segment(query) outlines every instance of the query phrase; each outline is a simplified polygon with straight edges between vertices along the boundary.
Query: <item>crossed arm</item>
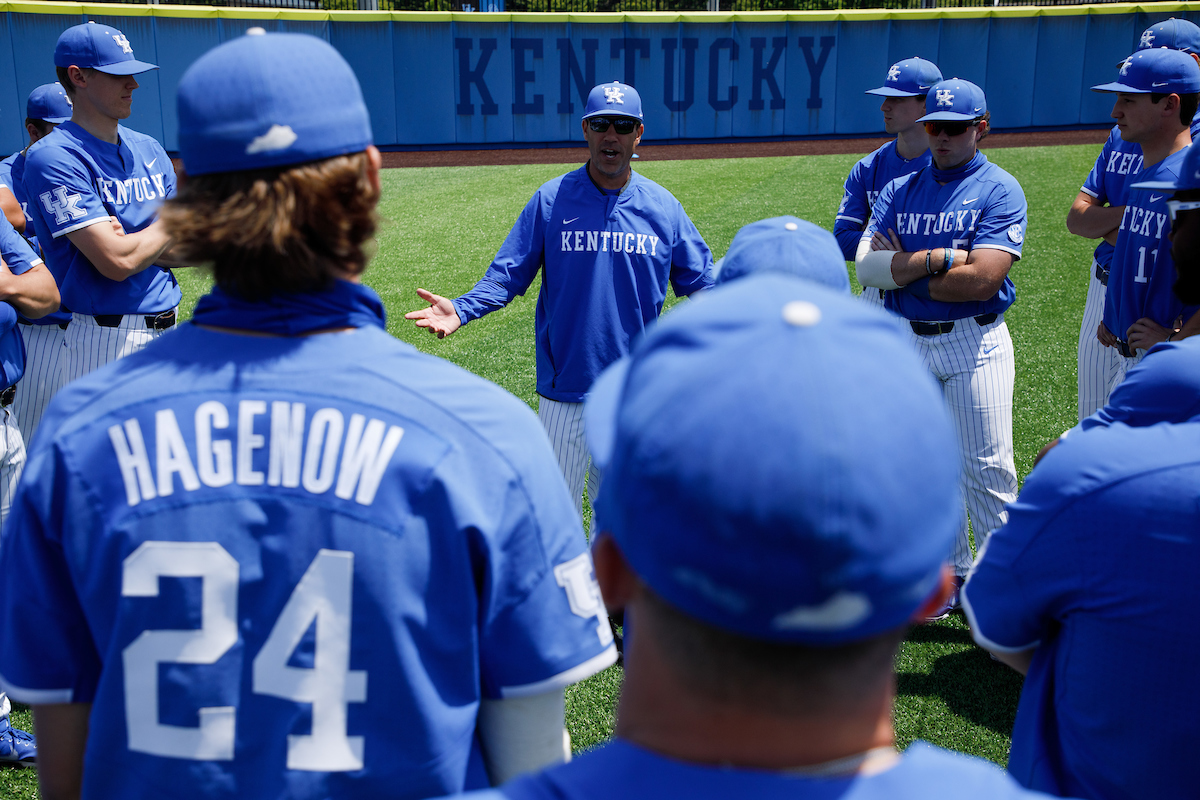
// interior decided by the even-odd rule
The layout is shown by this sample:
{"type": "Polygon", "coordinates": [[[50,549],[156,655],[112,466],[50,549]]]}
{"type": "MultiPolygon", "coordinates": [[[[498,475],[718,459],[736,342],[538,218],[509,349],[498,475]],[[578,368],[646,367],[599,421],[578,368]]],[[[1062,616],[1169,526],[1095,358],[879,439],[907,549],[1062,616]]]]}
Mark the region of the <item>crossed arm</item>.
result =
{"type": "Polygon", "coordinates": [[[116,217],[109,217],[106,225],[104,220],[65,234],[103,277],[120,282],[157,263],[169,266],[187,266],[169,257],[168,252],[172,242],[160,220],[135,233],[125,233],[116,217]]]}
{"type": "Polygon", "coordinates": [[[1067,216],[1066,225],[1069,232],[1078,236],[1089,239],[1102,239],[1115,246],[1118,229],[1125,209],[1125,205],[1115,206],[1105,206],[1096,198],[1082,191],[1077,195],[1067,216]]]}
{"type": "Polygon", "coordinates": [[[972,250],[950,249],[950,262],[945,259],[945,248],[905,252],[895,231],[889,228],[886,235],[878,231],[860,247],[856,263],[860,283],[878,288],[891,289],[903,287],[929,277],[929,298],[943,302],[987,301],[999,291],[1015,259],[1011,253],[1000,249],[980,248],[972,250]],[[933,275],[925,267],[928,254],[933,275]]]}

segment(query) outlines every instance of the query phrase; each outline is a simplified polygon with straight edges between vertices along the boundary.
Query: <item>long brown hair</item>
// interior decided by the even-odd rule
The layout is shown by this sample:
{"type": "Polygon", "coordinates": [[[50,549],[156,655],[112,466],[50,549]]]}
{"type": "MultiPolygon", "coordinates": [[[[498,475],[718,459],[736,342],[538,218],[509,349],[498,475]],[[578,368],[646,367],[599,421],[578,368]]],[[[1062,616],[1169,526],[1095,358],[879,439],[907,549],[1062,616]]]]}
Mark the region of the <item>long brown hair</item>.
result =
{"type": "Polygon", "coordinates": [[[161,217],[181,256],[194,263],[211,264],[217,285],[248,300],[262,300],[276,293],[316,291],[329,285],[336,271],[360,275],[369,259],[366,245],[378,226],[374,209],[379,195],[368,176],[368,155],[364,152],[293,166],[181,178],[178,194],[162,206],[161,217]]]}

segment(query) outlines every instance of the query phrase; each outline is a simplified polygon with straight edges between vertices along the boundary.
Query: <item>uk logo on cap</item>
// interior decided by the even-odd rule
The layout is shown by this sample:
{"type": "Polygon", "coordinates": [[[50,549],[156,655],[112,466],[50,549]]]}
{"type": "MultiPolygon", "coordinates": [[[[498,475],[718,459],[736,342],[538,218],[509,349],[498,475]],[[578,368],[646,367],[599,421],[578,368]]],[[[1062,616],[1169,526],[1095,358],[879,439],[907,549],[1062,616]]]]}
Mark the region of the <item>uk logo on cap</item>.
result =
{"type": "Polygon", "coordinates": [[[1153,29],[1148,29],[1141,35],[1140,46],[1143,48],[1151,47],[1155,37],[1153,29]]]}
{"type": "Polygon", "coordinates": [[[606,102],[610,104],[617,103],[624,104],[623,93],[619,87],[604,87],[606,102]]]}
{"type": "Polygon", "coordinates": [[[1126,76],[1129,68],[1132,62],[1132,57],[1127,57],[1122,64],[1119,74],[1121,76],[1126,76]]]}
{"type": "Polygon", "coordinates": [[[117,45],[121,47],[124,53],[132,54],[133,50],[128,40],[124,34],[114,34],[113,38],[117,45]]]}
{"type": "Polygon", "coordinates": [[[937,106],[953,106],[954,95],[950,90],[946,89],[944,90],[936,90],[937,106]]]}
{"type": "Polygon", "coordinates": [[[893,65],[889,70],[887,76],[887,81],[892,82],[898,81],[900,74],[900,70],[899,65],[893,65]]]}

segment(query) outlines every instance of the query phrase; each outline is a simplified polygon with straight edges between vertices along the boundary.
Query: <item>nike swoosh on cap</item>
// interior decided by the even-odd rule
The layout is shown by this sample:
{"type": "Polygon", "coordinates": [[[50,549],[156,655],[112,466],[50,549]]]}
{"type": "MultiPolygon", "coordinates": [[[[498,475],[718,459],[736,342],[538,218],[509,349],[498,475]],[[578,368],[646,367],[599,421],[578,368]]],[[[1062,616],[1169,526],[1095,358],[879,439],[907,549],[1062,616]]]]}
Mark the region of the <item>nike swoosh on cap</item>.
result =
{"type": "Polygon", "coordinates": [[[1162,87],[1167,86],[1169,82],[1152,82],[1152,87],[1162,87]]]}

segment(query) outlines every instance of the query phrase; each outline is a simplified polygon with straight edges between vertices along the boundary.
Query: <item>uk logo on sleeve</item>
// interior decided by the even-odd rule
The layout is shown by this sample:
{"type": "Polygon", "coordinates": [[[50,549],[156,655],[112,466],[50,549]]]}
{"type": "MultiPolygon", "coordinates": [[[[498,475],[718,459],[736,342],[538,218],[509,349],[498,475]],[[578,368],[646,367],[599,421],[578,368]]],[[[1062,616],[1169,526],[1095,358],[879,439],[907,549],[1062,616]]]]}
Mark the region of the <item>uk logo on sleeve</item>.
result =
{"type": "Polygon", "coordinates": [[[62,225],[71,220],[76,220],[85,217],[87,213],[84,209],[79,208],[78,204],[83,199],[79,193],[68,194],[65,186],[60,185],[50,192],[41,193],[39,197],[47,212],[54,215],[56,225],[62,225]]]}
{"type": "Polygon", "coordinates": [[[1020,245],[1023,241],[1023,232],[1020,224],[1013,224],[1008,230],[1008,238],[1014,243],[1020,245]]]}

